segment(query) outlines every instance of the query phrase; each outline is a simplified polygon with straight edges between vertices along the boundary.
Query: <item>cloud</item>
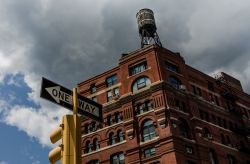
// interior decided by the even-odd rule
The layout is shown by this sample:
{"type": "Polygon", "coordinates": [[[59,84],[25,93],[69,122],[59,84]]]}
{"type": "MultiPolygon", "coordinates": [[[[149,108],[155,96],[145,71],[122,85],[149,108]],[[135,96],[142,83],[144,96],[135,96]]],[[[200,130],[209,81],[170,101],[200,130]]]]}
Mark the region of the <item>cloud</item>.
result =
{"type": "Polygon", "coordinates": [[[0,164],[8,164],[8,162],[4,161],[0,161],[0,164]]]}
{"type": "MultiPolygon", "coordinates": [[[[130,52],[140,47],[140,41],[135,16],[139,9],[146,7],[154,10],[159,35],[164,47],[174,51],[180,51],[182,56],[186,59],[186,63],[206,73],[212,74],[217,70],[226,72],[240,79],[245,90],[250,92],[250,45],[250,35],[249,31],[250,25],[248,21],[250,2],[242,0],[237,1],[229,0],[220,0],[215,2],[183,0],[178,1],[168,0],[148,1],[119,1],[75,0],[71,1],[61,0],[60,2],[48,0],[18,0],[0,1],[0,83],[10,86],[21,87],[25,86],[29,88],[23,104],[15,104],[10,107],[7,100],[0,99],[0,111],[3,115],[6,123],[26,132],[30,136],[37,139],[43,145],[49,145],[48,136],[50,130],[57,126],[60,115],[68,112],[39,98],[41,77],[44,76],[69,88],[73,88],[79,82],[113,67],[117,65],[120,54],[130,52]],[[23,75],[22,82],[14,77],[19,74],[23,75]],[[8,81],[4,81],[8,75],[12,77],[8,81]],[[26,102],[32,102],[28,107],[26,102]]],[[[18,96],[12,94],[14,99],[18,96]]]]}
{"type": "MultiPolygon", "coordinates": [[[[5,116],[3,121],[7,124],[12,126],[16,126],[18,129],[23,131],[27,133],[30,137],[35,138],[38,142],[44,146],[47,145],[51,145],[49,139],[49,135],[52,131],[53,129],[59,125],[60,121],[60,120],[54,118],[49,116],[48,115],[47,113],[43,113],[42,110],[36,111],[35,109],[31,108],[27,108],[19,106],[14,106],[9,112],[5,113],[5,116]]],[[[49,109],[52,110],[54,109],[49,109]]]]}

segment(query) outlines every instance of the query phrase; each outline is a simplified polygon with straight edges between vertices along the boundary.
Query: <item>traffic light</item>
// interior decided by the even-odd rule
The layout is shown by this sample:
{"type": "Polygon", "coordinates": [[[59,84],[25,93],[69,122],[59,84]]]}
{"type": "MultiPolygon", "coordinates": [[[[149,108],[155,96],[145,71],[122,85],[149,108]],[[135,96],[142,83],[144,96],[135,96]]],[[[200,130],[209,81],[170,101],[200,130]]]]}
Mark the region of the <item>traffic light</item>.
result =
{"type": "Polygon", "coordinates": [[[51,143],[55,143],[61,139],[63,139],[62,140],[61,144],[49,152],[49,159],[51,163],[52,164],[53,164],[59,160],[61,160],[61,164],[81,164],[81,146],[80,148],[81,142],[80,124],[80,120],[79,116],[75,115],[67,115],[63,116],[61,125],[55,130],[51,133],[50,137],[51,143]]]}
{"type": "MultiPolygon", "coordinates": [[[[52,164],[61,159],[62,157],[63,145],[61,142],[61,144],[49,152],[49,159],[52,164]]],[[[51,133],[50,138],[50,139],[53,144],[60,140],[62,138],[63,134],[64,127],[63,120],[62,121],[62,122],[58,128],[51,133]]]]}

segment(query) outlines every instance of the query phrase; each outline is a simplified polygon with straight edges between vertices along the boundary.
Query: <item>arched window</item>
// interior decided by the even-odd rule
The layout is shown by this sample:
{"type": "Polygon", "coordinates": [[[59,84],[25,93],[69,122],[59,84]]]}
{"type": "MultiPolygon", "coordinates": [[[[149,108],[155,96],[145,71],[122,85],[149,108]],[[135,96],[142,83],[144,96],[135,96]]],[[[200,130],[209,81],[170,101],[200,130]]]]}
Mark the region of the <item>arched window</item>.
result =
{"type": "Polygon", "coordinates": [[[168,81],[174,88],[179,89],[180,89],[181,81],[175,77],[174,76],[170,76],[168,79],[168,81]]]}
{"type": "Polygon", "coordinates": [[[87,141],[85,147],[85,152],[87,153],[91,152],[91,146],[90,141],[87,141]]]}
{"type": "Polygon", "coordinates": [[[211,164],[218,164],[217,160],[217,156],[214,150],[215,149],[209,149],[209,156],[211,164]]]}
{"type": "Polygon", "coordinates": [[[90,128],[89,124],[85,124],[85,134],[91,133],[90,132],[90,128]]]}
{"type": "Polygon", "coordinates": [[[141,77],[139,78],[133,83],[132,88],[133,93],[134,92],[147,86],[150,84],[151,84],[151,82],[149,78],[147,77],[141,77]]]}
{"type": "Polygon", "coordinates": [[[117,134],[118,138],[118,142],[119,142],[123,141],[123,137],[122,130],[118,130],[117,134]]]}
{"type": "Polygon", "coordinates": [[[98,150],[100,146],[99,145],[98,139],[96,137],[93,141],[93,148],[94,150],[98,150]]]}
{"type": "Polygon", "coordinates": [[[142,128],[142,137],[143,141],[145,141],[153,139],[155,136],[156,138],[156,134],[154,125],[152,120],[148,120],[144,122],[141,128],[142,128]]]}
{"type": "Polygon", "coordinates": [[[112,131],[109,135],[109,145],[111,145],[115,144],[115,137],[113,132],[112,131]]]}
{"type": "Polygon", "coordinates": [[[190,138],[189,129],[188,123],[187,123],[185,119],[181,118],[179,119],[180,121],[180,126],[179,124],[180,131],[180,135],[186,138],[190,138]]]}

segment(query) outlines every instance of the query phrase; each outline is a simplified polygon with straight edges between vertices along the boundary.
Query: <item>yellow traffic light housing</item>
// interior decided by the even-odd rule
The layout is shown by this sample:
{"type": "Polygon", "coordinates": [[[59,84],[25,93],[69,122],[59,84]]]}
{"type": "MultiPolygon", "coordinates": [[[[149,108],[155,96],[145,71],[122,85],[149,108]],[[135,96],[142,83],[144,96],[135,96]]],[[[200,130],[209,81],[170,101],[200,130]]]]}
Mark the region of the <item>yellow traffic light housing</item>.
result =
{"type": "Polygon", "coordinates": [[[79,116],[75,115],[64,115],[62,119],[62,124],[55,130],[51,133],[50,137],[51,143],[55,143],[61,139],[63,139],[62,140],[61,144],[49,152],[49,159],[51,163],[52,164],[53,164],[59,160],[61,160],[61,164],[81,164],[81,151],[80,146],[81,141],[80,124],[80,120],[79,116]]]}
{"type": "MultiPolygon", "coordinates": [[[[57,147],[50,151],[48,156],[50,161],[52,164],[61,159],[62,156],[63,146],[62,144],[58,146],[57,147]]],[[[63,130],[64,124],[61,124],[60,127],[59,127],[51,133],[50,138],[51,142],[54,143],[55,143],[61,139],[63,135],[63,130]]]]}

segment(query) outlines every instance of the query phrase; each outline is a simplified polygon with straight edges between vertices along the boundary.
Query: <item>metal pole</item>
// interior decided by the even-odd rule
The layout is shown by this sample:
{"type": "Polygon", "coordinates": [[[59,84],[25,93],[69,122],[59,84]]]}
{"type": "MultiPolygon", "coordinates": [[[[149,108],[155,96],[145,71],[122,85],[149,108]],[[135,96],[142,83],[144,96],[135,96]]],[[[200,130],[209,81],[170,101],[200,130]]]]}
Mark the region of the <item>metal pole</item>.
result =
{"type": "Polygon", "coordinates": [[[74,133],[73,137],[74,137],[73,143],[74,149],[74,164],[79,164],[83,163],[81,161],[81,131],[80,127],[81,121],[80,117],[77,115],[78,111],[78,99],[77,88],[74,88],[73,91],[73,110],[74,126],[74,133]]]}

